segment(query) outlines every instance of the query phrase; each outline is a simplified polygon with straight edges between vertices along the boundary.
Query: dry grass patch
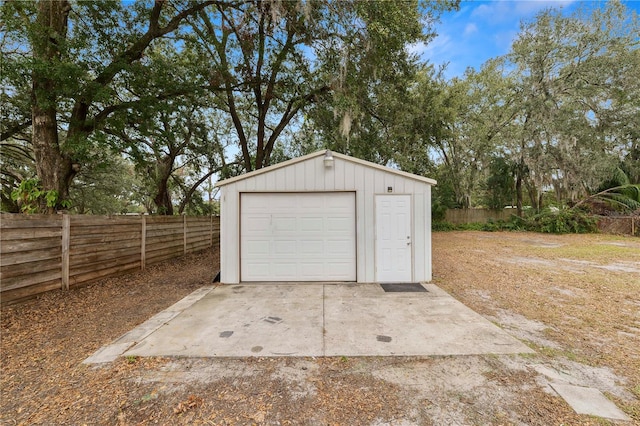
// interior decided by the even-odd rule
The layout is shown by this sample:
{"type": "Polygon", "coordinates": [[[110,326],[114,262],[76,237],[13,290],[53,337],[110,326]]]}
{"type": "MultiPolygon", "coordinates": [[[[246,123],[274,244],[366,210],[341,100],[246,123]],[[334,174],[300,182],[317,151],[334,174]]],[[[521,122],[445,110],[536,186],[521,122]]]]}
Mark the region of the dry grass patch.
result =
{"type": "MultiPolygon", "coordinates": [[[[637,239],[598,235],[567,235],[559,236],[525,233],[504,233],[455,232],[434,234],[434,260],[435,282],[475,310],[492,318],[509,330],[514,328],[505,312],[516,314],[545,326],[538,330],[542,336],[542,345],[532,341],[532,347],[541,354],[550,358],[565,358],[597,367],[608,367],[627,381],[622,384],[629,394],[639,397],[640,375],[640,243],[637,239]],[[544,339],[557,343],[558,347],[544,345],[544,339]],[[626,265],[627,269],[607,268],[612,265],[626,265]],[[464,258],[463,265],[455,262],[464,258]]],[[[616,398],[619,405],[624,406],[627,413],[640,423],[640,402],[616,398]]]]}
{"type": "Polygon", "coordinates": [[[489,425],[592,425],[609,424],[604,420],[576,414],[559,396],[549,389],[542,369],[572,373],[584,385],[596,387],[609,396],[640,425],[640,304],[639,273],[601,269],[609,264],[638,262],[638,240],[603,236],[551,236],[527,233],[454,232],[433,234],[435,283],[536,349],[537,354],[522,356],[468,356],[413,358],[390,357],[334,358],[256,358],[238,359],[125,357],[95,368],[80,363],[93,352],[201,286],[210,284],[218,262],[217,253],[202,253],[153,267],[142,273],[104,280],[69,292],[51,292],[25,304],[2,308],[1,326],[0,425],[62,424],[307,425],[325,424],[376,425],[450,424],[489,425]]]}

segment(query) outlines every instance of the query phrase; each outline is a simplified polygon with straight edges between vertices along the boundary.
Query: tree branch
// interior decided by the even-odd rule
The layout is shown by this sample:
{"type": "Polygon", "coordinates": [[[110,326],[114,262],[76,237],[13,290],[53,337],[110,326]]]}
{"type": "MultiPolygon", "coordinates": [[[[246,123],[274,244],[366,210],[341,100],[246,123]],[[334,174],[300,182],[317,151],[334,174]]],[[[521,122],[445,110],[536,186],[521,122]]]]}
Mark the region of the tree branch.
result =
{"type": "Polygon", "coordinates": [[[14,125],[0,134],[0,141],[3,141],[10,138],[16,134],[27,128],[32,125],[32,121],[33,120],[29,119],[28,120],[22,123],[14,125]]]}

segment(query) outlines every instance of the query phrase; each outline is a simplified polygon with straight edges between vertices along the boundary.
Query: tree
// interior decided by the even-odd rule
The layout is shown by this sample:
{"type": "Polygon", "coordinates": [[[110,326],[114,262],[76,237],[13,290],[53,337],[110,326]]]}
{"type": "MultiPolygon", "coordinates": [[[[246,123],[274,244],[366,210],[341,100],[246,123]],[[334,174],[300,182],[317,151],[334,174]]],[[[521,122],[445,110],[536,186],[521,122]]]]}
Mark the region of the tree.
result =
{"type": "Polygon", "coordinates": [[[38,177],[43,189],[57,194],[57,201],[51,211],[69,197],[70,185],[82,166],[82,153],[87,151],[87,138],[104,124],[115,111],[130,110],[176,94],[170,88],[164,87],[150,98],[130,98],[122,101],[114,89],[115,84],[124,84],[132,74],[144,72],[143,56],[153,42],[177,30],[186,18],[210,5],[219,3],[221,8],[235,7],[233,2],[204,1],[193,3],[184,1],[172,2],[170,8],[165,1],[156,1],[150,7],[141,2],[130,7],[116,1],[72,3],[66,0],[41,0],[37,3],[5,2],[2,7],[3,19],[8,25],[3,45],[6,49],[3,82],[9,89],[14,117],[24,121],[6,123],[2,129],[2,141],[6,140],[27,128],[31,128],[32,147],[38,177]]]}
{"type": "Polygon", "coordinates": [[[638,117],[638,98],[637,70],[631,61],[638,56],[638,23],[636,14],[629,14],[621,3],[610,2],[604,10],[595,10],[588,16],[580,10],[571,16],[563,16],[560,12],[549,10],[542,12],[533,23],[524,24],[508,58],[513,69],[512,73],[520,98],[521,113],[517,119],[520,128],[518,145],[510,145],[511,152],[518,153],[518,175],[527,188],[532,206],[539,210],[544,188],[553,185],[560,200],[574,201],[590,191],[602,178],[603,174],[619,161],[617,149],[627,144],[628,127],[622,118],[638,117]]]}
{"type": "MultiPolygon", "coordinates": [[[[231,116],[245,170],[249,171],[269,165],[276,141],[302,110],[331,101],[336,114],[343,115],[345,123],[349,118],[348,98],[363,100],[373,93],[372,86],[391,76],[394,65],[406,66],[406,44],[423,39],[420,6],[417,1],[399,2],[375,2],[356,0],[338,2],[322,1],[298,1],[284,2],[253,0],[231,11],[220,6],[198,13],[198,20],[191,20],[196,37],[189,40],[194,50],[207,59],[205,70],[212,88],[221,88],[217,103],[231,116]]],[[[363,116],[374,117],[373,111],[363,111],[363,116]]],[[[440,2],[448,7],[455,2],[440,2]]]]}
{"type": "Polygon", "coordinates": [[[588,14],[580,10],[568,16],[552,9],[541,12],[534,21],[521,24],[521,30],[508,55],[487,61],[479,72],[468,71],[462,82],[450,82],[451,87],[458,85],[459,107],[449,135],[438,144],[442,160],[447,166],[445,176],[454,190],[458,204],[466,207],[476,202],[463,197],[480,196],[483,191],[508,187],[512,176],[518,214],[522,215],[526,196],[533,209],[539,210],[543,203],[543,194],[553,188],[559,204],[574,203],[594,190],[612,168],[622,161],[624,167],[633,168],[638,144],[637,122],[640,116],[638,67],[639,51],[637,15],[628,12],[620,3],[610,1],[604,9],[597,9],[588,14]],[[485,180],[491,187],[480,185],[485,180]]]}

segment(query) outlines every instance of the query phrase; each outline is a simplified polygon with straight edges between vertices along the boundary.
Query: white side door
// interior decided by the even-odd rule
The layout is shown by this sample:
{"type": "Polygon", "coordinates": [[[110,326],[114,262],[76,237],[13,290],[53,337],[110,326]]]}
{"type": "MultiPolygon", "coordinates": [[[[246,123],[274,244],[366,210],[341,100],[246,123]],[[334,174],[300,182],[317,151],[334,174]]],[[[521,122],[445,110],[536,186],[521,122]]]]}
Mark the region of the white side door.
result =
{"type": "Polygon", "coordinates": [[[376,235],[375,239],[376,267],[376,282],[412,282],[411,199],[410,195],[375,195],[376,235]]]}

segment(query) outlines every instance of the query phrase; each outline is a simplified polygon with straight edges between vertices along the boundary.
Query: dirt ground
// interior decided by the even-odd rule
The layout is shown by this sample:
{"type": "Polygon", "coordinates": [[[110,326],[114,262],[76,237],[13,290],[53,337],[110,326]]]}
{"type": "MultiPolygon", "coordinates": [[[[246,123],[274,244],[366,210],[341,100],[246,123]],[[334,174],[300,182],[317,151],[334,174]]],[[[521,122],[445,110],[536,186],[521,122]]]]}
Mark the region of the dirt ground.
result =
{"type": "Polygon", "coordinates": [[[212,359],[186,358],[123,358],[107,365],[89,366],[80,363],[91,353],[198,288],[210,284],[218,259],[216,253],[203,253],[150,268],[143,273],[106,280],[68,292],[54,291],[24,304],[1,308],[1,330],[0,425],[30,424],[94,424],[319,425],[608,425],[607,420],[576,414],[548,385],[558,378],[601,390],[631,418],[633,424],[640,424],[640,239],[597,235],[554,236],[526,233],[449,232],[433,234],[434,283],[535,349],[537,355],[444,357],[290,358],[212,359]]]}

